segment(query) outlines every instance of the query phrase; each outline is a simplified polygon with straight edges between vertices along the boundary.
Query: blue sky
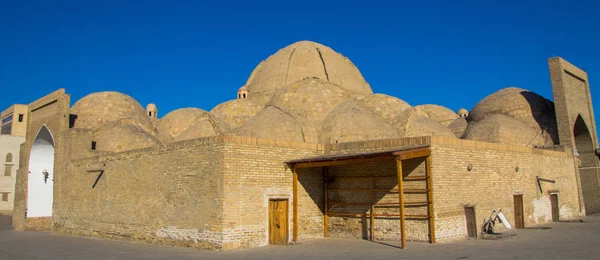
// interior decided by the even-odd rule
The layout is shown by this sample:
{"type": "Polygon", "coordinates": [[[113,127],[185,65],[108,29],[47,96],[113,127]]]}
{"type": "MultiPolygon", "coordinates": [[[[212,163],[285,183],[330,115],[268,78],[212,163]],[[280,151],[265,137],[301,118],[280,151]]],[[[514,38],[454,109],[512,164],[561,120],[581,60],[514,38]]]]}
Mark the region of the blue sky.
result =
{"type": "Polygon", "coordinates": [[[396,96],[414,105],[423,104],[439,104],[454,110],[463,107],[470,109],[480,100],[499,89],[510,86],[525,88],[552,99],[547,59],[559,55],[588,72],[593,100],[600,104],[600,43],[600,1],[308,1],[294,2],[280,1],[144,1],[0,1],[0,110],[14,103],[28,103],[59,88],[65,88],[73,103],[89,93],[108,90],[126,93],[144,105],[156,102],[161,116],[177,108],[196,107],[209,110],[220,103],[235,98],[236,90],[243,85],[256,65],[279,49],[299,40],[312,40],[328,46],[350,58],[360,70],[375,92],[396,96]]]}

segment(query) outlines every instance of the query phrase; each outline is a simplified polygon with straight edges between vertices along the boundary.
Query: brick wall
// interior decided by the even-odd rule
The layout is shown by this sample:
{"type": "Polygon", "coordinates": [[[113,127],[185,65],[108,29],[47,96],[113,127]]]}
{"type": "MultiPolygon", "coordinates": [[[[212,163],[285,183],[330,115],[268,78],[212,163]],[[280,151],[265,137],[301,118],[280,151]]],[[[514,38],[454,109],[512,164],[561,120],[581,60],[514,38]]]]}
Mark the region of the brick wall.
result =
{"type": "MultiPolygon", "coordinates": [[[[292,187],[293,172],[283,162],[288,160],[319,155],[323,153],[321,145],[274,140],[227,136],[225,137],[223,170],[223,206],[224,210],[223,219],[223,241],[225,249],[242,248],[264,245],[268,244],[268,199],[288,199],[288,236],[291,241],[293,224],[292,187]]],[[[300,237],[310,237],[319,236],[317,231],[321,230],[317,221],[322,221],[322,214],[320,208],[321,199],[319,194],[306,193],[307,190],[319,190],[322,183],[318,168],[300,172],[299,199],[299,207],[300,237]]]]}
{"type": "Polygon", "coordinates": [[[582,213],[579,207],[575,167],[573,158],[565,153],[496,144],[433,137],[431,146],[432,154],[432,176],[434,208],[436,224],[436,239],[440,240],[467,237],[464,206],[474,206],[476,211],[477,228],[481,227],[484,218],[488,218],[493,210],[501,209],[514,226],[514,213],[513,194],[523,194],[525,226],[540,224],[552,221],[549,190],[559,192],[560,216],[564,220],[580,217],[582,213]],[[542,182],[542,193],[536,181],[536,176],[557,181],[554,183],[542,182]],[[472,171],[467,170],[467,164],[472,164],[472,171]]]}
{"type": "Polygon", "coordinates": [[[25,140],[25,138],[21,136],[0,135],[0,214],[11,214],[13,210],[15,183],[17,176],[17,172],[19,164],[19,158],[20,146],[25,140]],[[6,161],[9,152],[11,155],[10,161],[6,161]],[[7,201],[3,200],[2,196],[7,196],[7,201]]]}
{"type": "Polygon", "coordinates": [[[206,138],[174,143],[163,149],[157,148],[149,148],[120,153],[106,153],[98,152],[95,157],[70,161],[63,174],[56,176],[65,188],[57,190],[57,198],[54,209],[54,231],[71,234],[147,241],[207,248],[220,248],[222,244],[221,174],[220,170],[223,145],[213,138],[206,138]],[[104,169],[101,178],[98,171],[87,171],[104,169]]]}

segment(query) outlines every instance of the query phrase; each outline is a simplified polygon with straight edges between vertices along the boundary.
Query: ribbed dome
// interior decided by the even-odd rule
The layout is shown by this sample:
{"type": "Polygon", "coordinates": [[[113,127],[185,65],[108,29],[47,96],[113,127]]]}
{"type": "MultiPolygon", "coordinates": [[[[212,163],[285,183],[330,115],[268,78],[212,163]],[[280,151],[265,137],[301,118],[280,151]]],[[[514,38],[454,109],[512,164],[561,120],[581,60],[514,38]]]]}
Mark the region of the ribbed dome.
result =
{"type": "Polygon", "coordinates": [[[384,118],[366,108],[356,101],[351,100],[340,105],[333,110],[326,118],[323,124],[319,140],[322,143],[337,143],[383,139],[398,138],[398,133],[394,128],[386,122],[384,118]]]}
{"type": "Polygon", "coordinates": [[[364,79],[361,73],[351,61],[328,47],[315,42],[305,41],[301,41],[290,45],[278,51],[262,62],[254,69],[246,84],[249,93],[249,97],[253,99],[259,99],[263,96],[272,94],[273,91],[283,88],[297,81],[308,78],[317,78],[334,83],[355,94],[362,96],[372,94],[372,91],[369,85],[364,79]]]}
{"type": "Polygon", "coordinates": [[[230,132],[232,135],[255,137],[273,139],[279,139],[302,142],[305,142],[303,131],[303,128],[299,121],[277,108],[270,106],[268,106],[257,115],[249,120],[237,129],[230,132]]]}
{"type": "Polygon", "coordinates": [[[129,96],[125,94],[117,92],[108,91],[106,92],[99,92],[90,94],[77,101],[70,110],[70,114],[77,116],[74,126],[76,128],[94,129],[108,122],[127,117],[143,118],[147,118],[144,108],[135,100],[129,96]]]}
{"type": "Polygon", "coordinates": [[[459,116],[456,113],[449,109],[445,107],[437,105],[429,104],[423,104],[425,105],[420,105],[408,108],[403,112],[411,113],[415,113],[422,116],[427,117],[433,120],[438,122],[444,126],[447,126],[459,116]]]}
{"type": "Polygon", "coordinates": [[[466,130],[468,126],[468,123],[465,117],[462,117],[455,119],[453,122],[448,125],[448,128],[454,133],[457,138],[461,138],[466,130]]]}
{"type": "Polygon", "coordinates": [[[218,105],[210,111],[210,113],[220,118],[229,124],[232,129],[234,129],[238,127],[244,123],[249,119],[255,116],[263,108],[261,105],[254,102],[248,99],[235,99],[222,103],[218,105]]]}
{"type": "Polygon", "coordinates": [[[540,132],[552,139],[554,143],[558,143],[557,127],[554,106],[553,102],[533,92],[520,88],[510,87],[498,91],[485,98],[476,105],[471,111],[468,118],[472,121],[478,122],[492,115],[499,114],[512,117],[521,121],[540,132]]]}
{"type": "Polygon", "coordinates": [[[354,99],[353,95],[339,86],[330,82],[311,78],[294,83],[287,87],[276,92],[267,104],[279,108],[304,123],[309,124],[316,124],[321,125],[327,114],[340,104],[346,101],[354,99]]]}
{"type": "Polygon", "coordinates": [[[175,141],[187,140],[219,135],[223,132],[228,131],[229,129],[226,122],[221,119],[207,113],[197,118],[195,122],[191,125],[184,131],[178,135],[174,137],[175,141]]]}
{"type": "Polygon", "coordinates": [[[202,137],[212,136],[229,130],[229,126],[222,120],[216,119],[215,116],[201,109],[195,108],[183,108],[170,112],[158,121],[159,128],[162,132],[177,141],[202,137]]]}
{"type": "Polygon", "coordinates": [[[96,150],[101,151],[119,152],[124,151],[150,147],[163,144],[158,138],[144,130],[141,126],[132,122],[125,120],[120,121],[107,124],[94,131],[92,140],[96,142],[96,150]]]}
{"type": "Polygon", "coordinates": [[[539,132],[522,121],[506,115],[499,114],[495,114],[477,122],[471,122],[463,136],[464,139],[487,142],[500,143],[530,147],[537,146],[553,145],[553,142],[551,138],[542,136],[539,132]]]}
{"type": "Polygon", "coordinates": [[[391,123],[397,116],[405,110],[411,107],[408,103],[402,100],[395,97],[383,94],[375,94],[366,97],[365,99],[361,100],[362,104],[387,120],[391,123]]]}
{"type": "Polygon", "coordinates": [[[416,109],[409,108],[400,114],[395,120],[393,126],[398,132],[400,137],[434,136],[440,136],[455,137],[455,135],[446,127],[438,121],[428,117],[422,112],[421,106],[417,106],[416,109]]]}

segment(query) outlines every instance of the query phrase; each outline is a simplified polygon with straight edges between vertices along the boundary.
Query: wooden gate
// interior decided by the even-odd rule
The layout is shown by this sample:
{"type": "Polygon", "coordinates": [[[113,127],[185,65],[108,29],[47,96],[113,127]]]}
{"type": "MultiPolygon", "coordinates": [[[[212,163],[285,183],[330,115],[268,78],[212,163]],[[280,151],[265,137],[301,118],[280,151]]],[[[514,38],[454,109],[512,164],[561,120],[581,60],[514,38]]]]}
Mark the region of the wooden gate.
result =
{"type": "Polygon", "coordinates": [[[269,202],[269,243],[273,245],[288,245],[288,229],[287,225],[288,221],[288,199],[270,199],[269,202]]]}
{"type": "Polygon", "coordinates": [[[476,220],[475,211],[474,207],[466,207],[464,208],[466,220],[466,224],[468,235],[468,237],[472,238],[476,238],[477,236],[477,227],[476,220]]]}
{"type": "Polygon", "coordinates": [[[524,195],[520,194],[518,195],[514,195],[514,212],[515,224],[515,228],[520,229],[524,228],[524,223],[523,204],[523,196],[524,195]]]}
{"type": "Polygon", "coordinates": [[[558,198],[558,194],[554,193],[555,194],[551,194],[551,201],[552,217],[552,221],[554,222],[558,222],[559,220],[559,207],[558,198]]]}

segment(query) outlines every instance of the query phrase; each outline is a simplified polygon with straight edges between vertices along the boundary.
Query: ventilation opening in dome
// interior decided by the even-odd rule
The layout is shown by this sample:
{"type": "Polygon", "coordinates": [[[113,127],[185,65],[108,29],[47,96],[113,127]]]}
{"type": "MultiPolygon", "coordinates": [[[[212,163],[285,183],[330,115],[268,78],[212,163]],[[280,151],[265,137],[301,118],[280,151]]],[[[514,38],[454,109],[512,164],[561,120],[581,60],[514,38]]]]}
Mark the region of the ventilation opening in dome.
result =
{"type": "Polygon", "coordinates": [[[91,150],[96,150],[96,143],[97,145],[96,141],[92,141],[91,144],[91,150]]]}
{"type": "Polygon", "coordinates": [[[74,114],[70,114],[69,117],[69,128],[73,128],[75,124],[76,120],[78,116],[74,114]]]}

